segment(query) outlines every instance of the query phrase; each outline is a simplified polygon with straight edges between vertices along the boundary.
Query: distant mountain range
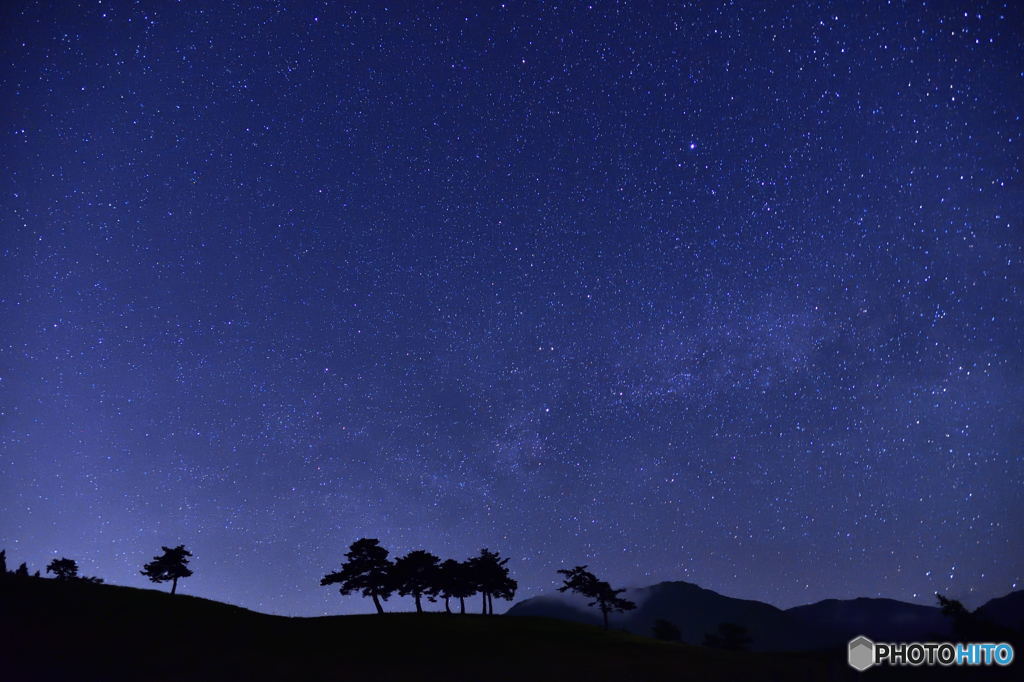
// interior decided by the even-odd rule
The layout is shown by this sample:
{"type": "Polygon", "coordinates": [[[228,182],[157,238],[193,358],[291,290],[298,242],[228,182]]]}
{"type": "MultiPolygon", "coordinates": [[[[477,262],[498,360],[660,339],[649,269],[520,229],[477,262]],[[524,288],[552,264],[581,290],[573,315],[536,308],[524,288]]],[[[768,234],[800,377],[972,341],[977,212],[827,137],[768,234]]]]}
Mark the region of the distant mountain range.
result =
{"type": "MultiPolygon", "coordinates": [[[[746,627],[752,639],[751,650],[762,651],[802,650],[842,647],[853,637],[861,634],[878,641],[923,641],[948,639],[951,635],[950,622],[937,607],[919,605],[891,599],[863,598],[844,600],[830,599],[784,610],[763,602],[728,597],[687,582],[677,581],[629,590],[624,596],[638,604],[637,610],[613,616],[612,627],[627,630],[638,635],[651,636],[655,621],[661,619],[671,622],[680,630],[683,642],[701,644],[706,633],[715,632],[721,622],[732,622],[746,627]]],[[[525,600],[512,606],[506,616],[540,616],[600,625],[600,615],[597,610],[561,597],[543,596],[525,600]]],[[[1021,628],[1024,621],[1024,589],[990,601],[977,610],[978,614],[1005,627],[1021,628]]]]}

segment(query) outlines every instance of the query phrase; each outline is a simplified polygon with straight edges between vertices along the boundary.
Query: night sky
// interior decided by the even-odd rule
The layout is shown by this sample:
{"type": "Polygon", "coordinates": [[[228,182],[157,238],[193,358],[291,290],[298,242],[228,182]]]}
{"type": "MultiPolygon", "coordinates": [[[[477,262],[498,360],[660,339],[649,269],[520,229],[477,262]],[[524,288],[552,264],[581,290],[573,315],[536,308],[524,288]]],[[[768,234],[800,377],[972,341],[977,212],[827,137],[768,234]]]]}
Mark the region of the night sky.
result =
{"type": "Polygon", "coordinates": [[[618,587],[680,578],[726,594],[789,606],[830,597],[884,596],[930,604],[937,589],[974,605],[1024,585],[1024,118],[1024,6],[1011,2],[676,3],[654,9],[626,2],[382,4],[96,2],[6,5],[3,12],[0,287],[0,547],[34,570],[63,555],[111,583],[151,587],[137,571],[165,545],[187,544],[195,573],[178,590],[274,613],[305,615],[373,610],[369,601],[318,585],[356,538],[376,537],[396,555],[418,548],[461,559],[485,547],[503,552],[525,598],[553,590],[557,569],[583,563],[618,587]]]}

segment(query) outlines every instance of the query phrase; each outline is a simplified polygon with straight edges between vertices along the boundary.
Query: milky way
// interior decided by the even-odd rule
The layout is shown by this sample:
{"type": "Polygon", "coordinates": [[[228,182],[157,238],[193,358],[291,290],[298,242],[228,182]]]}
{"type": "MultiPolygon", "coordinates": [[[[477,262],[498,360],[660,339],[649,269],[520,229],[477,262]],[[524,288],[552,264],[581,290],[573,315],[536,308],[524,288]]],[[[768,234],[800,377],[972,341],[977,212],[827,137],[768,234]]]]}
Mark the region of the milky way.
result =
{"type": "Polygon", "coordinates": [[[974,605],[1024,583],[1024,312],[1022,7],[1013,3],[680,3],[642,10],[628,3],[484,3],[252,6],[70,2],[3,9],[2,263],[0,293],[0,547],[33,570],[62,555],[112,583],[146,586],[138,571],[164,545],[187,544],[196,572],[178,590],[276,613],[303,615],[371,610],[371,605],[317,585],[355,538],[376,537],[396,555],[419,547],[461,559],[486,546],[504,553],[525,597],[552,590],[558,568],[584,563],[613,584],[640,585],[675,579],[784,606],[830,597],[885,596],[930,604],[937,589],[974,605]]]}

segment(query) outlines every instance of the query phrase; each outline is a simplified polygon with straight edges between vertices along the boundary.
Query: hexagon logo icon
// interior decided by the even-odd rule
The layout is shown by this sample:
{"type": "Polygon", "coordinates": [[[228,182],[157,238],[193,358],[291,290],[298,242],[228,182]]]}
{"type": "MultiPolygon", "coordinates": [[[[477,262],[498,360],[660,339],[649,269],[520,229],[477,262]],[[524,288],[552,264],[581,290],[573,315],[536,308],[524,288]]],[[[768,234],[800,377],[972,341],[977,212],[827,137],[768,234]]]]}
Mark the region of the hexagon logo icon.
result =
{"type": "Polygon", "coordinates": [[[874,665],[874,642],[863,636],[859,636],[848,643],[848,662],[851,667],[858,671],[863,671],[874,665]]]}

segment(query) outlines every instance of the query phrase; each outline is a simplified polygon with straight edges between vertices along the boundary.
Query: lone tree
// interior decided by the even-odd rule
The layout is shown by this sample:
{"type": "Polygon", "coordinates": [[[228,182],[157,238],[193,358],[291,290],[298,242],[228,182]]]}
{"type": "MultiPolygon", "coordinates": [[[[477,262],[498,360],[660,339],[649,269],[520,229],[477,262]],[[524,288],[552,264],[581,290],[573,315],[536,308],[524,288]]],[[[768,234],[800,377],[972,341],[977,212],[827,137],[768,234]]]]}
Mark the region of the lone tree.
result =
{"type": "Polygon", "coordinates": [[[345,560],[339,571],[327,574],[320,581],[321,586],[339,584],[341,595],[347,595],[357,591],[372,598],[378,614],[384,613],[381,601],[387,599],[393,591],[392,580],[393,563],[388,559],[389,551],[380,546],[378,539],[363,538],[351,544],[345,560]]]}
{"type": "Polygon", "coordinates": [[[155,557],[152,561],[144,565],[141,574],[146,576],[153,582],[159,583],[168,581],[172,582],[171,594],[175,594],[178,579],[189,577],[194,574],[187,566],[189,559],[192,555],[182,544],[174,548],[162,547],[163,555],[155,557]]]}
{"type": "Polygon", "coordinates": [[[704,646],[722,649],[732,651],[745,651],[749,648],[752,641],[748,630],[744,626],[733,623],[724,622],[719,624],[717,633],[705,633],[704,646]]]}
{"type": "Polygon", "coordinates": [[[0,577],[7,575],[6,553],[5,549],[0,551],[0,577]]]}
{"type": "Polygon", "coordinates": [[[453,598],[459,599],[460,609],[460,614],[465,614],[465,599],[473,595],[477,589],[472,577],[471,568],[467,562],[460,562],[449,558],[440,564],[437,579],[437,593],[444,598],[446,612],[451,613],[449,600],[453,598]]]}
{"type": "Polygon", "coordinates": [[[78,578],[78,568],[77,564],[74,560],[65,558],[54,559],[46,566],[46,573],[54,573],[57,580],[72,580],[78,578]]]}
{"type": "Polygon", "coordinates": [[[423,613],[421,599],[425,596],[433,601],[437,591],[439,560],[437,556],[424,550],[415,550],[404,556],[396,559],[392,573],[394,580],[394,585],[401,596],[413,595],[417,613],[423,613]]]}
{"type": "Polygon", "coordinates": [[[636,608],[636,604],[619,596],[626,589],[613,589],[608,582],[598,580],[596,576],[587,570],[587,565],[577,566],[572,569],[561,569],[557,572],[565,576],[563,585],[557,589],[561,592],[571,590],[591,599],[589,606],[597,605],[603,616],[604,629],[608,630],[608,613],[613,612],[622,612],[636,608]]]}
{"type": "Polygon", "coordinates": [[[509,558],[501,558],[499,553],[482,548],[478,556],[472,558],[467,561],[469,573],[476,590],[482,594],[482,613],[493,615],[493,600],[495,596],[501,599],[512,600],[518,587],[518,582],[511,578],[507,566],[509,558]]]}

